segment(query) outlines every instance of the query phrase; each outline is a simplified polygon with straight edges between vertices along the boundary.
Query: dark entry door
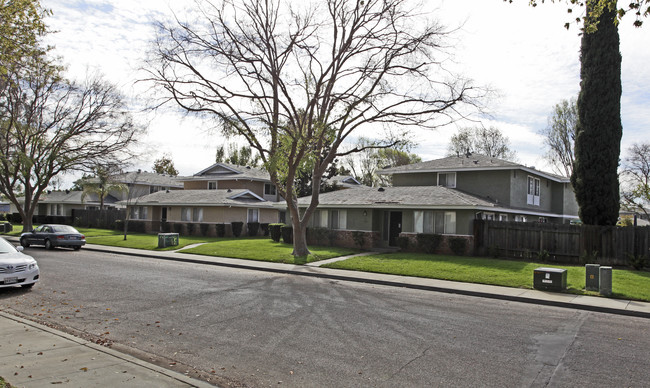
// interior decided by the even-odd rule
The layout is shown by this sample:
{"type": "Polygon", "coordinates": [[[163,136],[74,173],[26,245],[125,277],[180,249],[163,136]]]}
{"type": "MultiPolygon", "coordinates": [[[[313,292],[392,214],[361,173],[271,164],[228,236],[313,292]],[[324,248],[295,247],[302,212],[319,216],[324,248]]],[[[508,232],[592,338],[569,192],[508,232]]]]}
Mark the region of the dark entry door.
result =
{"type": "Polygon", "coordinates": [[[390,211],[389,232],[389,246],[397,246],[397,238],[402,230],[402,212],[390,211]]]}
{"type": "Polygon", "coordinates": [[[167,207],[162,207],[161,212],[161,220],[162,222],[166,222],[167,218],[167,207]]]}

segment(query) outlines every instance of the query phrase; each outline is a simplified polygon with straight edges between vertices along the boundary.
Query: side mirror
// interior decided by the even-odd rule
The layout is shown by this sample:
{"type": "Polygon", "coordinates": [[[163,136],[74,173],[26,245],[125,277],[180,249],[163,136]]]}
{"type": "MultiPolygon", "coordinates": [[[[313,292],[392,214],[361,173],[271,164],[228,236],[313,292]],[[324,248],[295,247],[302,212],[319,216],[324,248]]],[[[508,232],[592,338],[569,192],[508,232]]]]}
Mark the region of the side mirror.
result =
{"type": "Polygon", "coordinates": [[[22,252],[24,251],[24,247],[22,246],[17,246],[16,249],[18,252],[22,252]]]}

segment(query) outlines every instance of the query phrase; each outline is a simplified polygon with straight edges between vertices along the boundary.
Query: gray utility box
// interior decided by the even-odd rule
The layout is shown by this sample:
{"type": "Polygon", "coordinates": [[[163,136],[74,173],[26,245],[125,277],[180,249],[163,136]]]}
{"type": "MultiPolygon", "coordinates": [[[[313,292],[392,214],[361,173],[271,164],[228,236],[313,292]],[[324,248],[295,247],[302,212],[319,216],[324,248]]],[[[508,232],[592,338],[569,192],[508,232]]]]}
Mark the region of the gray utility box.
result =
{"type": "Polygon", "coordinates": [[[562,291],[566,289],[567,285],[567,269],[549,268],[540,267],[534,270],[534,288],[539,290],[562,291]]]}
{"type": "Polygon", "coordinates": [[[171,246],[175,246],[179,245],[179,234],[177,233],[159,233],[158,236],[158,248],[162,248],[171,246]]]}
{"type": "Polygon", "coordinates": [[[585,269],[586,276],[585,289],[588,291],[599,291],[599,272],[600,264],[586,264],[585,269]]]}

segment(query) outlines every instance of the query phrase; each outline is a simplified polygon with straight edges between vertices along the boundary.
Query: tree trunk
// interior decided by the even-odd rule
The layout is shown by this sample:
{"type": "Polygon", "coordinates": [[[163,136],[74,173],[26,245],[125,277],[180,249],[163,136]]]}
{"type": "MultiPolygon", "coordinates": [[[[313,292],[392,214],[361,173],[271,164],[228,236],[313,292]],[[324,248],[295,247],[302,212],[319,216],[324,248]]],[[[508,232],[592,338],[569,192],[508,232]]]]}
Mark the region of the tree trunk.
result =
{"type": "Polygon", "coordinates": [[[297,203],[297,199],[291,198],[286,200],[290,212],[293,231],[293,250],[292,255],[295,257],[305,257],[310,254],[307,244],[306,235],[307,222],[301,222],[299,209],[297,203]]]}
{"type": "Polygon", "coordinates": [[[292,255],[295,257],[306,257],[311,253],[308,248],[307,244],[306,233],[306,224],[302,224],[301,222],[293,222],[293,250],[292,255]]]}

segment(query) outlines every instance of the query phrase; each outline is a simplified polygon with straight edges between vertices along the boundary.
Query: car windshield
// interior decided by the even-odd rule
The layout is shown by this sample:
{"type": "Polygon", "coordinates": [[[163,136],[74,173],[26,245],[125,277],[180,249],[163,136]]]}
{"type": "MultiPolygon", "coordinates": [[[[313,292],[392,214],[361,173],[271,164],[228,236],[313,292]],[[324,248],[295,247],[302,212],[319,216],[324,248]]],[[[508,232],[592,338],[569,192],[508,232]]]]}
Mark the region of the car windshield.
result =
{"type": "Polygon", "coordinates": [[[9,253],[15,253],[16,251],[15,247],[4,239],[5,238],[0,238],[0,254],[9,253]]]}
{"type": "Polygon", "coordinates": [[[54,226],[51,226],[52,230],[56,233],[75,233],[75,234],[79,233],[76,229],[70,226],[66,225],[58,225],[54,226]]]}

